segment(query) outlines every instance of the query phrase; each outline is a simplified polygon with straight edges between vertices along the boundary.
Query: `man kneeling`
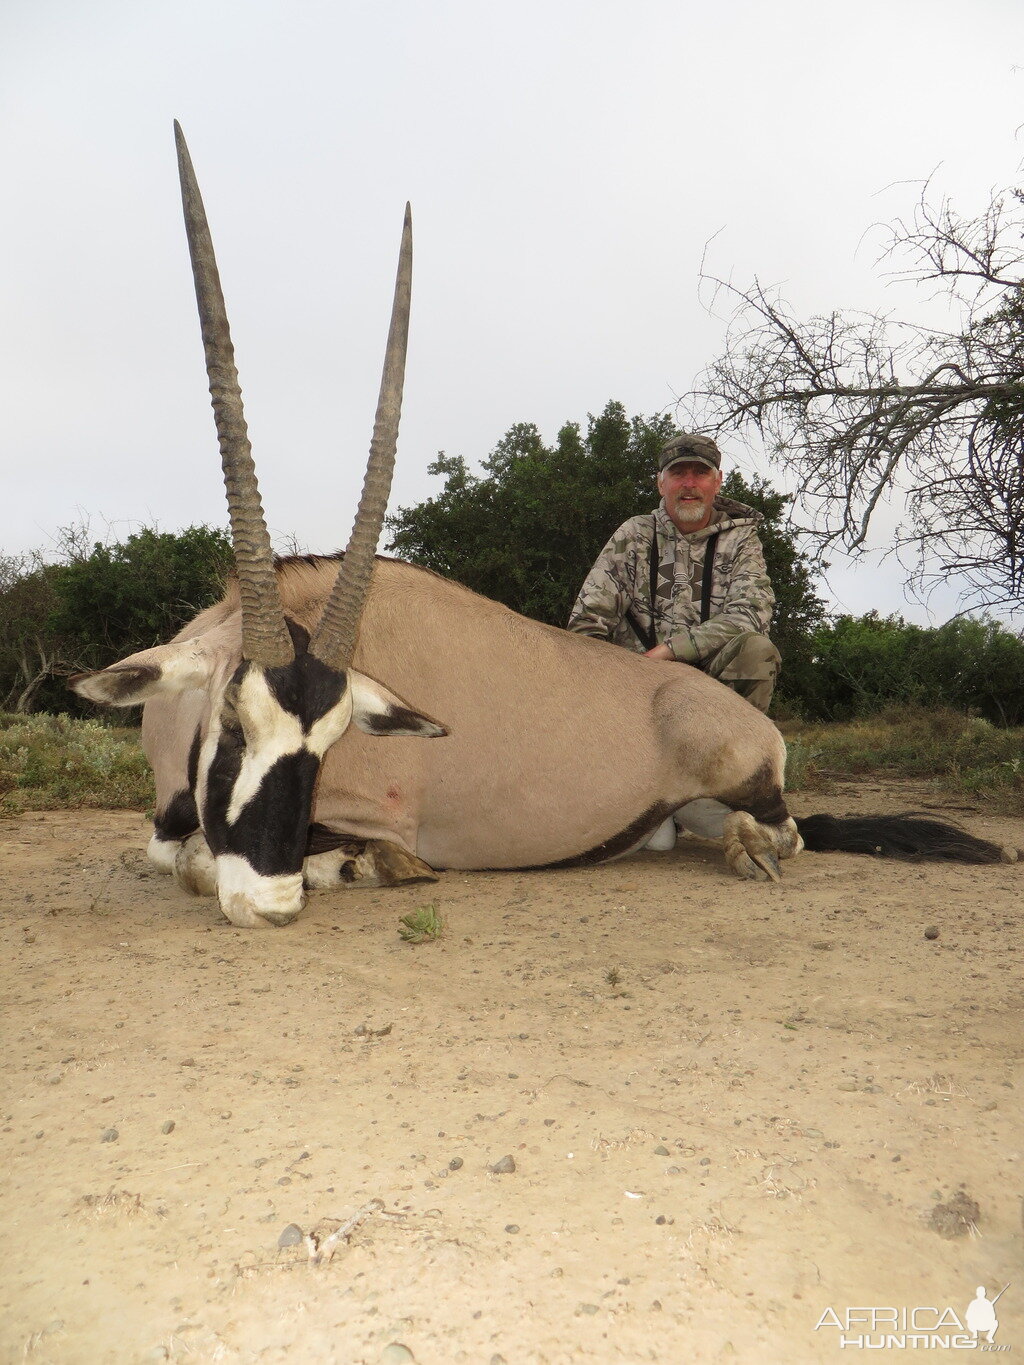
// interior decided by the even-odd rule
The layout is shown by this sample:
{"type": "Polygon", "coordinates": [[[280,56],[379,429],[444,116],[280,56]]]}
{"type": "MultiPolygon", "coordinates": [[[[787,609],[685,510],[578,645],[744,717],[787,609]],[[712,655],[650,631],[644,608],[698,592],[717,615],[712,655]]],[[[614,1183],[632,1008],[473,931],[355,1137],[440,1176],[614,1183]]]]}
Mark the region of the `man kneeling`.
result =
{"type": "Polygon", "coordinates": [[[586,578],[568,621],[568,629],[627,647],[655,659],[674,660],[699,668],[730,687],[766,713],[782,661],[768,635],[774,600],[757,528],[764,518],[755,510],[721,495],[721,454],[715,442],[702,434],[680,433],[662,448],[656,482],[662,501],[653,513],[630,519],[613,534],[586,578]]]}

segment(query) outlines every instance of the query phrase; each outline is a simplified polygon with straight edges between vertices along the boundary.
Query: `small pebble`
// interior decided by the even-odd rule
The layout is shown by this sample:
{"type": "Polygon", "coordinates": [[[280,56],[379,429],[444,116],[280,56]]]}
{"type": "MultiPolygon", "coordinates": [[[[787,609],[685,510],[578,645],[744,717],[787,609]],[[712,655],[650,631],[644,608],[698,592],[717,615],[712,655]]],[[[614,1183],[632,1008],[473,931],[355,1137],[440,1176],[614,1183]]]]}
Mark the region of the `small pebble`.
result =
{"type": "Polygon", "coordinates": [[[822,1131],[815,1128],[804,1128],[804,1136],[815,1139],[820,1139],[824,1137],[822,1131]]]}
{"type": "Polygon", "coordinates": [[[284,1228],[278,1239],[277,1246],[282,1249],[296,1245],[301,1244],[304,1239],[304,1235],[301,1229],[298,1225],[291,1223],[284,1228]]]}
{"type": "Polygon", "coordinates": [[[594,1315],[598,1313],[599,1309],[598,1305],[587,1303],[581,1303],[578,1308],[577,1312],[587,1315],[594,1315]]]}
{"type": "Polygon", "coordinates": [[[451,1159],[447,1166],[450,1171],[456,1171],[462,1168],[464,1164],[463,1158],[456,1157],[451,1159]]]}
{"type": "Polygon", "coordinates": [[[935,940],[939,938],[939,929],[935,926],[928,926],[924,932],[924,938],[927,940],[935,940]]]}
{"type": "Polygon", "coordinates": [[[517,1234],[520,1230],[520,1226],[513,1223],[505,1225],[505,1232],[511,1234],[517,1234]]]}
{"type": "Polygon", "coordinates": [[[102,1132],[100,1139],[101,1143],[109,1143],[117,1141],[119,1137],[119,1133],[117,1129],[113,1128],[108,1128],[102,1132]]]}
{"type": "Polygon", "coordinates": [[[661,1156],[669,1156],[670,1154],[668,1149],[664,1145],[660,1145],[654,1149],[654,1154],[661,1156]]]}
{"type": "Polygon", "coordinates": [[[174,1131],[176,1125],[174,1120],[166,1120],[161,1127],[161,1133],[167,1135],[174,1131]]]}
{"type": "Polygon", "coordinates": [[[415,1365],[415,1358],[412,1352],[403,1343],[393,1342],[386,1347],[379,1358],[381,1365],[406,1365],[410,1361],[415,1365]]]}
{"type": "Polygon", "coordinates": [[[499,1174],[514,1173],[516,1170],[516,1164],[512,1155],[506,1155],[487,1169],[492,1173],[499,1174]]]}

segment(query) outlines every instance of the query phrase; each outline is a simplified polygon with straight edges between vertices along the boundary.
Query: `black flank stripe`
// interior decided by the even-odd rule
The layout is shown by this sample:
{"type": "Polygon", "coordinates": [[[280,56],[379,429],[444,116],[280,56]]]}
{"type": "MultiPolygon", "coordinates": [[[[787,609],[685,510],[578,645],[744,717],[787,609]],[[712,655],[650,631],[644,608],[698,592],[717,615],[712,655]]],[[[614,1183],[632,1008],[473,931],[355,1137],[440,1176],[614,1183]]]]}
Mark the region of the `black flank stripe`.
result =
{"type": "Polygon", "coordinates": [[[645,836],[651,834],[671,813],[672,808],[664,803],[656,803],[618,834],[581,854],[524,870],[538,870],[564,868],[598,864],[626,851],[643,840],[645,836]]]}

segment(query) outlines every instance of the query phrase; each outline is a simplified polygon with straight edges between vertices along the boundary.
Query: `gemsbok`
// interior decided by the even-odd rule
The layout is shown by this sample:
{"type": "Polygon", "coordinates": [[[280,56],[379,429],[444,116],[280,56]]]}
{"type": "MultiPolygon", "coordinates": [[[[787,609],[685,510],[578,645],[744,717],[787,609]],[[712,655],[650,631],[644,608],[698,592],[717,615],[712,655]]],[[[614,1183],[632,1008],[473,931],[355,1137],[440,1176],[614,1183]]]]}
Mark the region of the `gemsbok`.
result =
{"type": "Polygon", "coordinates": [[[149,855],[190,890],[215,896],[233,925],[282,925],[299,914],[307,887],[433,879],[435,868],[547,868],[602,861],[641,847],[670,816],[686,831],[721,840],[727,864],[741,877],[778,880],[781,862],[805,847],[986,861],[1015,856],[946,824],[909,817],[840,821],[822,815],[794,821],[783,799],[784,742],[773,724],[734,692],[693,668],[642,656],[532,621],[428,571],[374,555],[390,492],[401,404],[411,289],[411,219],[406,212],[383,376],[365,483],[345,556],[274,559],[263,515],[211,237],[184,138],[175,124],[182,195],[236,559],[236,576],[222,601],[203,612],[171,641],[70,681],[80,695],[115,707],[144,703],[143,743],[157,780],[157,811],[149,855]]]}

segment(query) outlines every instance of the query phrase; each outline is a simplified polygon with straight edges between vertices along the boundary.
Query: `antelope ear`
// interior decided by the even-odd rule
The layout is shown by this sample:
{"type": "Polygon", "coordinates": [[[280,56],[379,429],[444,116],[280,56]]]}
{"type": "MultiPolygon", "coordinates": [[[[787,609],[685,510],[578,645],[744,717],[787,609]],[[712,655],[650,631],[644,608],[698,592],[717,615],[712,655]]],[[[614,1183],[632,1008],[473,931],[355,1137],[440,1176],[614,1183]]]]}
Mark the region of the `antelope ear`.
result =
{"type": "Polygon", "coordinates": [[[369,677],[349,670],[347,676],[353,704],[352,721],[360,729],[375,736],[417,736],[427,738],[445,736],[448,732],[446,728],[411,708],[392,692],[369,677]]]}
{"type": "Polygon", "coordinates": [[[152,697],[172,694],[207,686],[214,671],[215,657],[197,640],[188,640],[161,646],[135,654],[103,670],[78,674],[68,678],[68,686],[80,696],[104,705],[122,707],[140,704],[152,697]]]}

